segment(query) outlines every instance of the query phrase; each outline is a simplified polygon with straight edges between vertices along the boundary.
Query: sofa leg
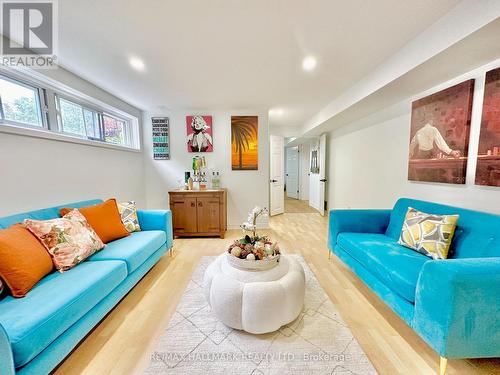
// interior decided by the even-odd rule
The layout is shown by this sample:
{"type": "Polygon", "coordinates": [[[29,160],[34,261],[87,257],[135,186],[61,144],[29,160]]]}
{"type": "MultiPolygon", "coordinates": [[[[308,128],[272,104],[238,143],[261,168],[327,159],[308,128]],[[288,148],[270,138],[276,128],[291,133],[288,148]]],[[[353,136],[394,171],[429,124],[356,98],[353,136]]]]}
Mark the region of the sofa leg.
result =
{"type": "Polygon", "coordinates": [[[330,261],[331,257],[331,252],[329,248],[328,250],[328,258],[330,261]]]}
{"type": "Polygon", "coordinates": [[[440,357],[440,375],[445,375],[446,371],[447,363],[448,359],[444,357],[440,357]]]}

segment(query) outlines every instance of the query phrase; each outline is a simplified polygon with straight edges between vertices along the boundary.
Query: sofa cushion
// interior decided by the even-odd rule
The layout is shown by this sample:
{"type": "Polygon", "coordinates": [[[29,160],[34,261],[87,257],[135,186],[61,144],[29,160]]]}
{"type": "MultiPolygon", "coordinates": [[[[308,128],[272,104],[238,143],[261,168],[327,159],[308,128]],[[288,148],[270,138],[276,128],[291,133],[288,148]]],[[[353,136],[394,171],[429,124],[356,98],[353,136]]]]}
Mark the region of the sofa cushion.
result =
{"type": "Polygon", "coordinates": [[[403,223],[408,207],[412,207],[420,211],[441,215],[459,215],[460,217],[458,224],[453,237],[448,258],[475,258],[496,257],[500,257],[500,215],[486,213],[434,203],[405,198],[401,198],[396,203],[391,213],[390,223],[387,228],[386,235],[397,240],[400,235],[403,223]]]}
{"type": "Polygon", "coordinates": [[[44,247],[30,231],[19,224],[17,224],[7,229],[0,229],[0,276],[8,286],[13,296],[18,297],[22,297],[26,295],[31,288],[45,276],[52,272],[53,268],[52,260],[44,247]]]}
{"type": "Polygon", "coordinates": [[[419,252],[434,259],[447,259],[450,246],[455,230],[459,215],[439,215],[424,213],[409,206],[405,219],[399,240],[398,241],[399,244],[419,252]]]}
{"type": "Polygon", "coordinates": [[[354,233],[340,233],[337,240],[339,246],[347,253],[360,263],[377,278],[393,291],[410,302],[414,304],[417,280],[424,263],[432,260],[426,256],[400,245],[392,238],[382,234],[354,233]]]}
{"type": "Polygon", "coordinates": [[[24,220],[24,225],[30,232],[34,234],[43,245],[51,256],[55,267],[62,272],[71,269],[97,251],[103,248],[104,244],[82,214],[77,209],[73,209],[62,218],[59,218],[41,221],[29,219],[24,220]]]}
{"type": "Polygon", "coordinates": [[[131,233],[130,236],[108,243],[104,249],[90,257],[89,260],[93,261],[108,260],[124,260],[127,264],[128,272],[131,273],[141,265],[156,251],[166,242],[166,235],[164,231],[144,231],[131,233]]]}
{"type": "MultiPolygon", "coordinates": [[[[80,208],[78,209],[87,220],[90,225],[95,231],[102,241],[106,244],[112,241],[128,236],[129,233],[123,224],[121,218],[117,205],[116,199],[112,198],[102,203],[80,208]]],[[[65,216],[73,208],[62,208],[60,211],[61,216],[65,216]]]]}
{"type": "Polygon", "coordinates": [[[103,299],[127,277],[127,270],[124,261],[110,261],[106,262],[84,262],[64,273],[55,272],[44,278],[23,299],[15,299],[9,296],[0,301],[0,323],[5,329],[11,342],[16,368],[26,364],[103,299]]]}
{"type": "Polygon", "coordinates": [[[129,201],[127,202],[117,203],[118,208],[121,218],[122,222],[129,233],[130,232],[134,232],[141,231],[141,229],[137,214],[137,209],[135,201],[129,201]]]}

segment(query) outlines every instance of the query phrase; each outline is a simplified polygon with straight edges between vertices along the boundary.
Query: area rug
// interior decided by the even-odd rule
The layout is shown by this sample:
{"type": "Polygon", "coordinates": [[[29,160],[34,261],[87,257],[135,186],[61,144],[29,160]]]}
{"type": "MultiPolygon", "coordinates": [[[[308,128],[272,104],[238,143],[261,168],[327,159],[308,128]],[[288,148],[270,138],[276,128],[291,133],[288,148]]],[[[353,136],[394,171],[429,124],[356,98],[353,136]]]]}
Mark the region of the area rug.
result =
{"type": "Polygon", "coordinates": [[[275,332],[261,335],[255,335],[229,328],[216,319],[205,299],[202,288],[203,277],[205,269],[216,257],[203,257],[186,289],[168,326],[151,355],[150,362],[145,374],[267,374],[271,375],[298,374],[376,374],[375,370],[349,329],[320,285],[303,258],[297,255],[293,255],[304,268],[306,279],[306,287],[304,308],[296,320],[275,332]]]}

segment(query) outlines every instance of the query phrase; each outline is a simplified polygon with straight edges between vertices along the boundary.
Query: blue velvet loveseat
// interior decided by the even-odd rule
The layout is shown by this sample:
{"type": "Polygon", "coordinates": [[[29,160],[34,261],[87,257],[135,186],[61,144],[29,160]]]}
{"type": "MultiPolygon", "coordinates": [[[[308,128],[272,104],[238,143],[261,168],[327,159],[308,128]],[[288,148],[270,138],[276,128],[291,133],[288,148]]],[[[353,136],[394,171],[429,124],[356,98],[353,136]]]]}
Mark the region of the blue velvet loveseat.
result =
{"type": "MultiPolygon", "coordinates": [[[[54,272],[45,277],[23,298],[6,297],[0,301],[0,375],[23,374],[47,374],[61,362],[72,350],[160,259],[164,253],[171,249],[173,243],[171,215],[170,211],[155,211],[138,211],[138,217],[142,231],[133,233],[127,237],[108,243],[105,248],[72,269],[64,273],[54,272]]],[[[70,207],[78,208],[102,202],[101,200],[91,200],[0,218],[0,228],[6,228],[27,218],[42,220],[59,217],[59,208],[70,207]]]]}
{"type": "Polygon", "coordinates": [[[328,247],[344,262],[422,338],[440,355],[445,364],[445,358],[500,357],[500,216],[428,202],[403,198],[397,201],[392,210],[330,210],[328,247]],[[408,207],[413,207],[423,212],[439,214],[460,214],[458,224],[450,250],[451,254],[447,260],[434,260],[422,254],[402,246],[397,243],[408,207]]]}

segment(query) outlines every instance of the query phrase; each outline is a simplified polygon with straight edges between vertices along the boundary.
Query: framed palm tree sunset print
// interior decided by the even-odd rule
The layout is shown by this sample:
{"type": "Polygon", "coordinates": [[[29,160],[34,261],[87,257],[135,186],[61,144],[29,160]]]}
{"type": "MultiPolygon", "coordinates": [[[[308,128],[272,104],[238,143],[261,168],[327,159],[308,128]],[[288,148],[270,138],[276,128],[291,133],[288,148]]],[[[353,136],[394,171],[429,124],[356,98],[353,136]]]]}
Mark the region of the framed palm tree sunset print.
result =
{"type": "Polygon", "coordinates": [[[231,116],[231,142],[232,156],[231,160],[232,166],[232,170],[258,170],[258,116],[231,116]]]}

